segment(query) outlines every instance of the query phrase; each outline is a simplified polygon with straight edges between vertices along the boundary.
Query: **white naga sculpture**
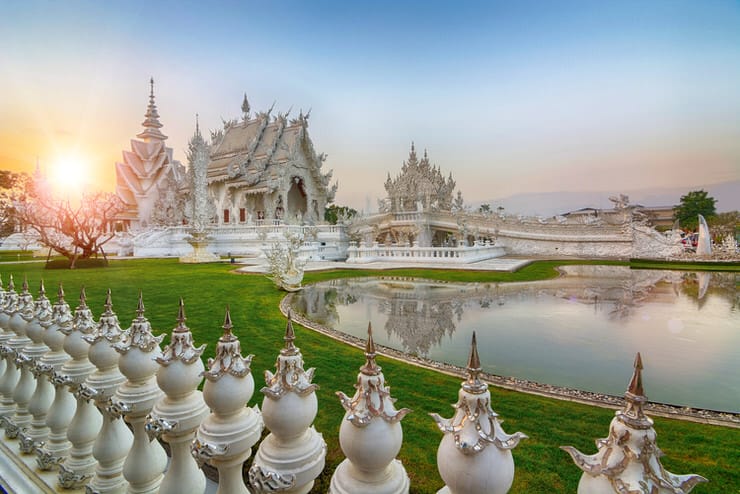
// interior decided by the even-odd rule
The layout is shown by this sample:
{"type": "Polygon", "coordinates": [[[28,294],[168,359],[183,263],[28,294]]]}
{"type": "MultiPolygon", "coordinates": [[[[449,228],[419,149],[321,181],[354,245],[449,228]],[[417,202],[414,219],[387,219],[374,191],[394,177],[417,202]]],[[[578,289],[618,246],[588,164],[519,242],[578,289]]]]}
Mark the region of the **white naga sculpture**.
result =
{"type": "Polygon", "coordinates": [[[342,392],[336,392],[346,412],[342,420],[339,433],[340,446],[346,458],[337,468],[332,476],[329,493],[334,494],[403,494],[409,492],[409,478],[400,460],[395,459],[402,445],[403,434],[400,422],[411,410],[404,408],[396,410],[383,374],[375,360],[376,354],[372,334],[372,328],[368,324],[368,338],[365,352],[366,362],[360,369],[355,387],[357,391],[351,399],[342,392]]]}
{"type": "Polygon", "coordinates": [[[285,232],[286,243],[274,243],[270,249],[265,252],[269,267],[270,279],[275,283],[278,288],[290,292],[294,292],[300,290],[304,274],[304,268],[307,261],[298,257],[302,239],[299,234],[293,234],[288,231],[285,232]]]}
{"type": "Polygon", "coordinates": [[[491,398],[488,385],[480,380],[481,365],[478,353],[475,333],[473,333],[471,349],[467,367],[468,377],[462,384],[457,404],[453,405],[456,411],[452,418],[444,419],[435,413],[430,414],[444,434],[437,453],[437,460],[439,472],[446,485],[437,494],[505,494],[511,487],[514,477],[514,463],[511,451],[526,435],[520,432],[509,435],[505,433],[501,427],[498,416],[490,407],[491,398]]]}
{"type": "Polygon", "coordinates": [[[643,367],[639,352],[635,358],[634,372],[625,395],[626,406],[617,412],[611,423],[608,438],[596,440],[598,451],[595,455],[586,455],[571,446],[560,447],[570,454],[578,467],[584,471],[578,486],[578,494],[624,494],[639,493],[662,494],[688,494],[697,483],[706,482],[705,478],[694,474],[676,475],[664,469],[660,462],[660,458],[663,454],[656,444],[656,433],[651,419],[643,414],[643,406],[648,402],[643,390],[641,371],[643,367]]]}
{"type": "Polygon", "coordinates": [[[711,238],[708,225],[704,217],[700,213],[698,216],[699,232],[696,249],[697,256],[711,256],[712,252],[711,238]]]}

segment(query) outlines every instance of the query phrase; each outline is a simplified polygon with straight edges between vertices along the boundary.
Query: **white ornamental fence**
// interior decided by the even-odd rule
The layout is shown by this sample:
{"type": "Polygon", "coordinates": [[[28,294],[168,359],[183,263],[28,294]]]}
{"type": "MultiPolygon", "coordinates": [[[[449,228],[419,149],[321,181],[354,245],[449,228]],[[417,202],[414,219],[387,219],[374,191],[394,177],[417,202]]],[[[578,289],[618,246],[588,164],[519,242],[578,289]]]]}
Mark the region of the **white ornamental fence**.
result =
{"type": "MultiPolygon", "coordinates": [[[[9,493],[61,492],[112,493],[204,493],[208,487],[202,468],[206,463],[218,471],[218,493],[308,493],[324,467],[326,443],[312,425],[318,410],[312,369],[305,369],[289,317],[275,372],[267,371],[261,410],[245,406],[256,389],[250,366],[252,356],[243,357],[239,340],[234,336],[228,307],[214,358],[204,364],[201,358],[204,346],[196,346],[186,321],[182,300],[169,345],[161,349],[162,335],[154,337],[140,294],[136,316],[125,331],[113,311],[110,290],[98,321],[94,319],[82,289],[76,309],[71,310],[60,285],[54,303],[47,298],[42,281],[35,301],[26,281],[18,294],[11,277],[7,289],[0,288],[0,420],[6,437],[0,444],[0,485],[9,493]],[[242,467],[259,442],[246,482],[242,467]],[[169,460],[161,443],[168,445],[169,460]],[[265,427],[270,433],[260,441],[265,427]]],[[[410,410],[397,408],[378,364],[370,326],[364,361],[357,378],[353,397],[337,393],[346,413],[341,420],[337,417],[340,445],[346,457],[332,475],[329,492],[337,494],[408,493],[410,480],[397,456],[402,444],[401,420],[410,410]]],[[[504,433],[497,414],[491,409],[488,385],[479,379],[481,368],[474,335],[465,380],[462,384],[452,418],[431,414],[443,434],[438,452],[438,468],[445,485],[439,493],[492,494],[507,493],[515,477],[512,451],[526,435],[504,433]]],[[[696,475],[675,475],[662,469],[651,420],[643,414],[642,365],[638,354],[624,409],[613,418],[608,439],[598,442],[599,453],[588,456],[565,446],[583,472],[578,493],[637,492],[688,492],[704,478],[696,475]]]]}

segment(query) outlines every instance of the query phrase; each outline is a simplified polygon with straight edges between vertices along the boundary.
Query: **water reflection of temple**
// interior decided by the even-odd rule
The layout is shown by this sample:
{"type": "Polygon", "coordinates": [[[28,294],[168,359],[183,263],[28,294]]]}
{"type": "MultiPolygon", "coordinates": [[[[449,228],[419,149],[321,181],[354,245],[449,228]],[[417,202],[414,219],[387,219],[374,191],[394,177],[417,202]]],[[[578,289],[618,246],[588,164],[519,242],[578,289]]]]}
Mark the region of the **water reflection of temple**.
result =
{"type": "Polygon", "coordinates": [[[740,275],[726,272],[686,272],[659,270],[633,270],[623,266],[585,266],[575,265],[560,268],[565,275],[554,280],[518,283],[455,283],[387,277],[341,279],[309,286],[292,300],[293,309],[318,323],[341,331],[338,308],[360,302],[377,307],[377,312],[386,316],[385,331],[389,338],[396,337],[405,352],[425,356],[435,347],[440,346],[444,338],[452,336],[466,309],[495,310],[511,302],[548,297],[554,297],[574,303],[593,305],[594,311],[606,313],[610,319],[629,320],[638,308],[648,302],[655,304],[673,304],[678,297],[687,297],[696,301],[699,310],[710,297],[728,298],[734,311],[740,309],[740,296],[736,288],[740,275]]]}

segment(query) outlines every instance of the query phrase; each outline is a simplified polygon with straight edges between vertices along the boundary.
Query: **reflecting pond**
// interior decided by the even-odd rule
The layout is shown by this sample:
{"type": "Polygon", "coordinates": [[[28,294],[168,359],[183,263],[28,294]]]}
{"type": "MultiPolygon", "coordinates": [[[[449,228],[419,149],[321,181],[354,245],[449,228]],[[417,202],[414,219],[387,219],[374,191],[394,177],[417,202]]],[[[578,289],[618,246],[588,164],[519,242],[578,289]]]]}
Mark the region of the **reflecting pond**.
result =
{"type": "Polygon", "coordinates": [[[321,325],[365,339],[367,324],[371,321],[377,343],[423,357],[464,367],[473,330],[477,332],[482,365],[486,372],[601,393],[621,395],[627,387],[636,351],[642,352],[646,393],[651,401],[724,411],[740,412],[740,274],[653,270],[634,270],[621,266],[564,266],[562,276],[554,280],[520,283],[450,283],[416,279],[385,277],[342,279],[307,286],[302,292],[293,295],[292,310],[321,325]]]}

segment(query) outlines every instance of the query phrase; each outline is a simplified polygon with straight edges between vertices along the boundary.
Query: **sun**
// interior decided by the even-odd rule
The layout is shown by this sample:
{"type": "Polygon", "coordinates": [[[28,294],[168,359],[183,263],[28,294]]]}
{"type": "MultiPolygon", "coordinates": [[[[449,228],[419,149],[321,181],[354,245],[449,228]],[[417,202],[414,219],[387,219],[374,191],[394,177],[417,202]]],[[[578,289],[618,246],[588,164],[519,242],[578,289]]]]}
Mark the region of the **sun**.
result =
{"type": "Polygon", "coordinates": [[[89,176],[88,178],[89,169],[85,160],[78,156],[61,156],[54,161],[51,170],[52,185],[59,190],[63,192],[76,191],[80,191],[85,184],[89,182],[89,176]]]}

